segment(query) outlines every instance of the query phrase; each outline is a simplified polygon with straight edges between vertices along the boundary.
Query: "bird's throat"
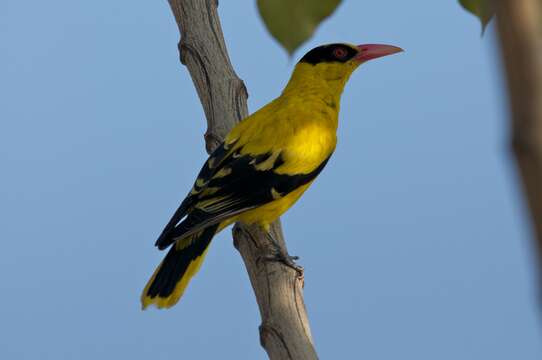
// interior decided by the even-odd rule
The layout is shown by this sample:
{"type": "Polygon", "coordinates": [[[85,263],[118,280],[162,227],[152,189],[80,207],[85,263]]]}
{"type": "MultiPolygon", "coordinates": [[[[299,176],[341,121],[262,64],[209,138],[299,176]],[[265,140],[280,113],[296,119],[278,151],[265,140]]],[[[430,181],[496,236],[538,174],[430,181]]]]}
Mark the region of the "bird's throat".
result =
{"type": "Polygon", "coordinates": [[[334,69],[324,69],[308,64],[298,64],[295,69],[289,81],[282,94],[283,97],[295,97],[309,102],[318,99],[322,100],[332,108],[334,108],[338,111],[341,96],[348,78],[350,77],[351,71],[329,71],[334,69]]]}

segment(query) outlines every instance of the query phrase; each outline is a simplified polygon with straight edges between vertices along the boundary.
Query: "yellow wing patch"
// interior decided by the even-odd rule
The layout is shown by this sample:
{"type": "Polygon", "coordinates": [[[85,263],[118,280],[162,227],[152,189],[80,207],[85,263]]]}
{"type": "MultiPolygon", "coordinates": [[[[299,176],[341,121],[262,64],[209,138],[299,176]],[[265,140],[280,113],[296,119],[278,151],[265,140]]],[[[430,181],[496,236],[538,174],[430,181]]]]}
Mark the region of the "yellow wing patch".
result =
{"type": "Polygon", "coordinates": [[[273,168],[275,163],[277,159],[281,153],[280,151],[275,151],[265,160],[257,164],[255,159],[250,162],[251,166],[252,164],[256,170],[263,171],[269,170],[273,168]]]}
{"type": "Polygon", "coordinates": [[[271,194],[274,200],[277,200],[281,198],[282,196],[283,195],[274,189],[276,188],[271,188],[271,194]]]}
{"type": "Polygon", "coordinates": [[[213,176],[214,179],[219,178],[221,178],[229,175],[232,173],[232,169],[228,167],[225,167],[221,169],[213,176]]]}

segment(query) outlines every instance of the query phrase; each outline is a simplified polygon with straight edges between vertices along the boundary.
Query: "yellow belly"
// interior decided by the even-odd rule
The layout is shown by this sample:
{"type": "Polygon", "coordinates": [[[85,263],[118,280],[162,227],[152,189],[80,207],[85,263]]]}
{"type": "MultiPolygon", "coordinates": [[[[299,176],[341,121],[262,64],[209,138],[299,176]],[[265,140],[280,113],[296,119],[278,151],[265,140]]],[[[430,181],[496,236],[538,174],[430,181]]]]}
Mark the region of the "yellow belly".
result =
{"type": "Polygon", "coordinates": [[[260,207],[250,210],[238,215],[232,222],[240,221],[246,224],[257,224],[263,227],[267,232],[271,223],[277,219],[293,205],[305,191],[309,187],[312,182],[310,182],[295,190],[285,196],[260,207]]]}

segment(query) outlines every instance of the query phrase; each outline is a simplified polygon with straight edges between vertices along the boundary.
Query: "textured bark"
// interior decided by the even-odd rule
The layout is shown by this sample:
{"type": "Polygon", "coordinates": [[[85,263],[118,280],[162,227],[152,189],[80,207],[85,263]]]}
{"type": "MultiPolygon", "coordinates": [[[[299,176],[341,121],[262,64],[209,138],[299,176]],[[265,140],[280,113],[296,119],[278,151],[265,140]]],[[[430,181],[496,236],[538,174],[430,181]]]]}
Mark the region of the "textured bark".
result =
{"type": "Polygon", "coordinates": [[[512,115],[512,147],[517,163],[526,197],[534,225],[534,231],[537,241],[536,246],[539,262],[539,275],[542,276],[542,2],[538,0],[495,0],[494,3],[497,14],[497,20],[503,58],[506,69],[512,115]]]}
{"type": "MultiPolygon", "coordinates": [[[[208,127],[205,136],[207,151],[211,152],[223,139],[234,124],[248,115],[246,102],[247,92],[243,83],[236,74],[231,64],[224,41],[217,10],[218,3],[214,0],[168,0],[173,12],[181,34],[179,45],[181,62],[187,66],[197,91],[206,115],[208,127]]],[[[265,260],[275,253],[267,236],[257,226],[246,226],[237,223],[233,230],[234,244],[241,254],[248,272],[262,318],[260,329],[260,341],[271,359],[318,359],[314,348],[303,298],[303,278],[298,276],[296,271],[280,263],[265,260]]],[[[279,220],[271,226],[273,238],[286,250],[284,239],[279,220]]]]}

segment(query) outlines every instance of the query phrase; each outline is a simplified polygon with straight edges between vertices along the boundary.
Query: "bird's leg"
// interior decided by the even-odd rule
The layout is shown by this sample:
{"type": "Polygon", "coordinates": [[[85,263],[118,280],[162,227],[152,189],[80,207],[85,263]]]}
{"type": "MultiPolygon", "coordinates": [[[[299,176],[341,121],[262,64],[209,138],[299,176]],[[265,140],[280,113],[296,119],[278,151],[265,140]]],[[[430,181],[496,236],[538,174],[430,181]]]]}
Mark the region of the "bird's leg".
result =
{"type": "Polygon", "coordinates": [[[278,261],[289,267],[293,269],[297,272],[299,277],[303,277],[304,271],[303,267],[295,263],[295,260],[298,260],[300,258],[297,256],[290,256],[279,244],[273,237],[270,232],[266,232],[266,235],[270,241],[273,248],[274,254],[269,256],[265,257],[265,260],[272,261],[278,261]]]}

